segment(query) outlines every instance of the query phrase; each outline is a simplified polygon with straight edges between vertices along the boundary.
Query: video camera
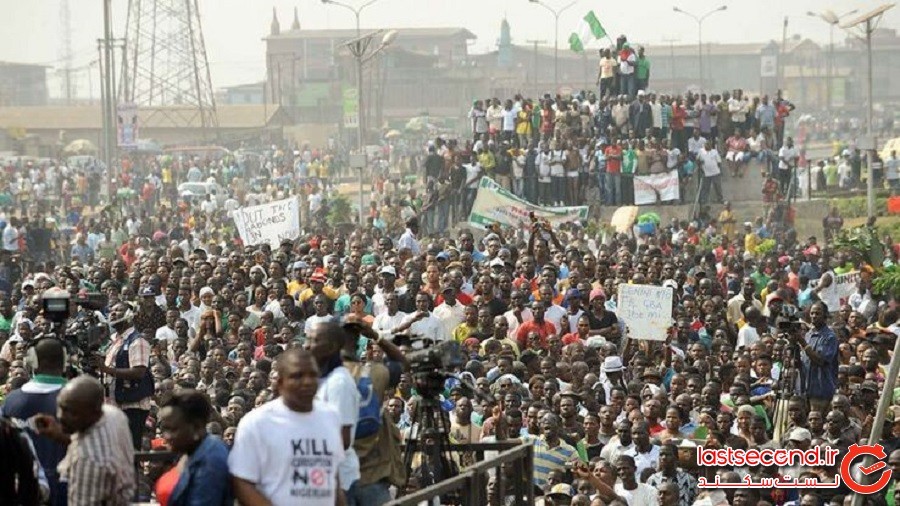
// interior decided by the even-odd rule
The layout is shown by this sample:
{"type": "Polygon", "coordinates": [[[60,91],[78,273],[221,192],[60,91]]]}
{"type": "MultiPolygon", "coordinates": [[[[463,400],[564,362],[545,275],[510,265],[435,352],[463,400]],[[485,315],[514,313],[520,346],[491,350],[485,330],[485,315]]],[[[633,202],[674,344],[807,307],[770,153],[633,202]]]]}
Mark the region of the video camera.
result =
{"type": "Polygon", "coordinates": [[[783,305],[781,309],[781,314],[776,319],[776,323],[779,333],[786,333],[795,334],[803,330],[803,322],[799,319],[800,311],[795,305],[783,305]]]}
{"type": "Polygon", "coordinates": [[[41,301],[43,312],[43,316],[52,323],[52,334],[63,340],[70,352],[84,356],[88,356],[98,352],[108,334],[108,326],[100,321],[95,312],[105,309],[108,301],[104,294],[96,292],[80,292],[73,297],[66,291],[58,288],[52,288],[43,293],[41,301]],[[86,310],[77,312],[74,320],[65,325],[72,317],[72,303],[86,310]]]}
{"type": "Polygon", "coordinates": [[[405,354],[409,361],[414,385],[418,393],[424,397],[431,398],[437,398],[444,389],[444,385],[447,379],[456,377],[451,371],[463,367],[467,360],[458,342],[452,340],[435,343],[428,339],[417,339],[413,336],[407,335],[396,335],[392,341],[399,346],[412,346],[414,350],[405,354]]]}

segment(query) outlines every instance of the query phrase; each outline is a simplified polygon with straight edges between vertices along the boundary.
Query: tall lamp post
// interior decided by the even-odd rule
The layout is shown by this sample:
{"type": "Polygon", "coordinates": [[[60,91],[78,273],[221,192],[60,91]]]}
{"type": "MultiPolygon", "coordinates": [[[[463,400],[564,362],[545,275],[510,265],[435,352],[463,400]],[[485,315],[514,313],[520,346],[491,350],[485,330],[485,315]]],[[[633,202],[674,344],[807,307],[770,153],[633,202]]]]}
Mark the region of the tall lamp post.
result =
{"type": "Polygon", "coordinates": [[[826,90],[827,96],[826,103],[829,109],[832,107],[832,91],[834,75],[834,29],[839,23],[841,18],[857,13],[859,9],[854,9],[839,16],[830,10],[826,10],[820,13],[810,11],[806,12],[808,16],[819,18],[829,24],[829,52],[827,68],[827,73],[826,90]]]}
{"type": "MultiPolygon", "coordinates": [[[[895,4],[891,3],[881,6],[868,13],[841,25],[843,29],[847,30],[855,28],[861,33],[858,37],[864,40],[866,45],[867,67],[866,84],[867,112],[866,135],[860,143],[860,147],[867,151],[867,214],[870,219],[875,217],[875,198],[873,165],[874,159],[874,153],[877,146],[874,130],[874,112],[872,44],[872,36],[878,23],[886,11],[893,8],[895,4]]],[[[888,406],[879,406],[879,413],[881,420],[876,415],[876,427],[880,427],[884,419],[883,408],[888,406]]],[[[877,430],[873,427],[873,436],[877,430]]],[[[853,504],[861,504],[858,500],[853,504]]]]}
{"type": "Polygon", "coordinates": [[[705,20],[714,13],[727,10],[727,5],[723,5],[706,13],[701,16],[696,15],[686,11],[676,6],[672,7],[674,11],[688,16],[696,21],[698,26],[698,56],[700,76],[700,86],[701,90],[705,89],[704,84],[705,79],[703,62],[702,39],[702,25],[704,20],[705,20]]]}
{"type": "Polygon", "coordinates": [[[554,93],[559,92],[558,65],[558,32],[559,18],[562,13],[577,3],[577,0],[574,1],[558,9],[555,9],[549,5],[539,0],[529,0],[530,3],[536,4],[548,10],[554,17],[554,93]]]}
{"type": "MultiPolygon", "coordinates": [[[[398,33],[396,30],[385,31],[379,30],[348,41],[344,44],[356,60],[357,72],[356,78],[358,90],[362,91],[363,81],[363,70],[364,64],[386,49],[395,39],[398,33]],[[377,47],[371,48],[374,38],[382,34],[381,42],[377,47]]],[[[363,203],[363,183],[365,160],[365,155],[363,139],[363,130],[361,126],[357,133],[357,141],[359,162],[355,168],[359,168],[359,224],[363,225],[364,208],[363,203]]],[[[357,99],[358,114],[362,115],[362,95],[358,92],[357,99]]]]}
{"type": "MultiPolygon", "coordinates": [[[[320,0],[324,5],[335,5],[349,10],[355,15],[356,40],[361,39],[360,22],[360,18],[362,11],[379,0],[370,0],[357,7],[335,0],[320,0]]],[[[362,150],[362,138],[366,128],[365,115],[363,107],[364,101],[362,88],[357,88],[358,106],[358,115],[357,124],[359,133],[358,138],[358,148],[362,150]]],[[[363,70],[357,59],[357,66],[356,70],[358,74],[363,70]]],[[[360,78],[356,81],[359,85],[360,78]]]]}

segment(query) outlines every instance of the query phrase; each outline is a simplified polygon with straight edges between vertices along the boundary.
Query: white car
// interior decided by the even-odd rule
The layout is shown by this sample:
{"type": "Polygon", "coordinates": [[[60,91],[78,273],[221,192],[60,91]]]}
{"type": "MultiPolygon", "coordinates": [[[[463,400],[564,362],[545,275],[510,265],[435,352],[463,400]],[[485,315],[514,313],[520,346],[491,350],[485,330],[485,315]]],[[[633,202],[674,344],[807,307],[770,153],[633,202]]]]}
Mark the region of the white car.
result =
{"type": "Polygon", "coordinates": [[[206,195],[211,195],[221,209],[228,196],[228,192],[217,183],[211,182],[183,182],[178,187],[178,195],[183,198],[188,198],[193,202],[199,203],[206,200],[206,195]]]}

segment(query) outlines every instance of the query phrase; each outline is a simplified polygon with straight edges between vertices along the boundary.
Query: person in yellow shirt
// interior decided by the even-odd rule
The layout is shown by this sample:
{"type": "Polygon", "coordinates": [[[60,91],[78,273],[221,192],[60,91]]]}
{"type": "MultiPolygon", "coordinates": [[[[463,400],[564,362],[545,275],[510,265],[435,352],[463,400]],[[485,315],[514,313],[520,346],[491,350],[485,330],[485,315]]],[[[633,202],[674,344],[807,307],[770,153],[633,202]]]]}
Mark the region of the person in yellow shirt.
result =
{"type": "Polygon", "coordinates": [[[485,146],[482,150],[477,157],[478,162],[481,167],[486,175],[493,177],[493,172],[496,165],[496,159],[493,152],[485,146]]]}
{"type": "Polygon", "coordinates": [[[463,344],[464,342],[470,335],[478,330],[478,308],[473,303],[472,305],[466,306],[464,310],[464,321],[454,328],[452,332],[452,338],[458,343],[463,344]]]}
{"type": "Polygon", "coordinates": [[[324,294],[330,301],[335,301],[339,296],[338,291],[334,288],[326,285],[327,278],[323,272],[318,271],[309,276],[309,287],[301,291],[297,297],[300,303],[303,303],[320,293],[324,294]]]}
{"type": "Polygon", "coordinates": [[[532,135],[532,126],[531,121],[532,111],[532,107],[530,103],[526,103],[517,114],[516,133],[518,137],[518,146],[522,148],[526,147],[532,135]]]}
{"type": "Polygon", "coordinates": [[[744,222],[744,248],[745,252],[755,255],[756,253],[756,249],[759,243],[759,237],[752,231],[752,222],[744,222]]]}
{"type": "Polygon", "coordinates": [[[292,275],[293,277],[286,287],[287,291],[292,297],[297,298],[298,294],[309,288],[303,279],[302,272],[305,265],[303,262],[296,262],[293,264],[292,275]]]}
{"type": "Polygon", "coordinates": [[[735,223],[736,222],[734,213],[731,208],[731,205],[729,201],[725,201],[723,210],[719,214],[718,220],[721,225],[722,234],[726,237],[730,239],[735,236],[735,223]]]}

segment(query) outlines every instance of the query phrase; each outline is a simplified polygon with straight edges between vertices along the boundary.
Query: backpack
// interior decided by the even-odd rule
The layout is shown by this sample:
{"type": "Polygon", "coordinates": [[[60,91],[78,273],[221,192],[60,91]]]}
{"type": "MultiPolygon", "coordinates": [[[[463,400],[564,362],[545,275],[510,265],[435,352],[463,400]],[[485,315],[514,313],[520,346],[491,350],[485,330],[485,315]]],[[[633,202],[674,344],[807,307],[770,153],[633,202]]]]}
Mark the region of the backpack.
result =
{"type": "Polygon", "coordinates": [[[371,365],[367,363],[357,370],[357,389],[360,394],[360,404],[358,420],[355,433],[355,439],[362,439],[377,434],[382,424],[382,416],[381,411],[382,405],[382,401],[375,390],[371,376],[371,365]]]}

